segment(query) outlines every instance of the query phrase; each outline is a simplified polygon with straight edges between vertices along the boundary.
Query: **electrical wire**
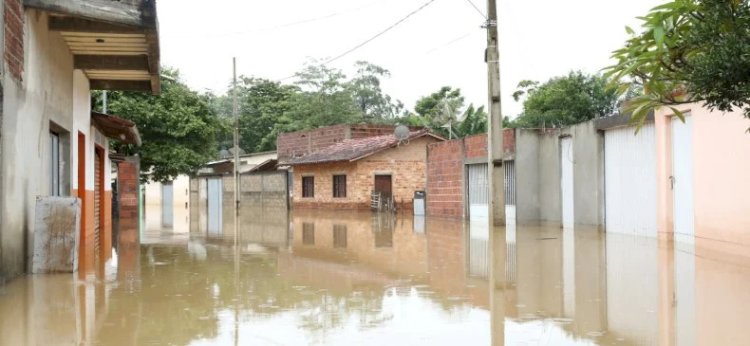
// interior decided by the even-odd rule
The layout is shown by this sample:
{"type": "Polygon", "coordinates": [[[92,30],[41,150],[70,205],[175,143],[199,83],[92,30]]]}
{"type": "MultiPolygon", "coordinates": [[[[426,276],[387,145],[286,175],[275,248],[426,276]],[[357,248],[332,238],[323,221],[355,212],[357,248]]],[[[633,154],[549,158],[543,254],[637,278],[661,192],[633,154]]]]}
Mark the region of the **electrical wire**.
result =
{"type": "Polygon", "coordinates": [[[333,62],[347,55],[364,46],[377,38],[381,36],[402,23],[412,16],[419,12],[434,2],[436,0],[430,0],[425,3],[415,10],[411,12],[407,15],[401,19],[375,35],[359,44],[340,54],[324,62],[324,64],[328,64],[333,62]]]}
{"type": "Polygon", "coordinates": [[[485,14],[471,1],[473,0],[466,0],[479,14],[481,16],[486,20],[487,18],[485,14]]]}

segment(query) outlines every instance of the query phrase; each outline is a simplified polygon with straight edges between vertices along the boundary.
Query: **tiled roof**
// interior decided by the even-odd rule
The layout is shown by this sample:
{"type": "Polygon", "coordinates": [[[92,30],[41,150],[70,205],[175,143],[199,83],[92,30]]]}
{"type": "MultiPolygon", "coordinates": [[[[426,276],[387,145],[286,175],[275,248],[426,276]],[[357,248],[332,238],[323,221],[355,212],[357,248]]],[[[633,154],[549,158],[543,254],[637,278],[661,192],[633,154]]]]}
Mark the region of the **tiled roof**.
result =
{"type": "MultiPolygon", "coordinates": [[[[347,139],[313,153],[301,157],[288,159],[284,164],[291,165],[311,164],[328,162],[347,161],[355,161],[387,149],[397,146],[400,141],[392,134],[380,136],[355,139],[347,139]]],[[[411,131],[406,141],[426,136],[430,136],[442,140],[442,138],[431,133],[427,130],[411,131]]]]}

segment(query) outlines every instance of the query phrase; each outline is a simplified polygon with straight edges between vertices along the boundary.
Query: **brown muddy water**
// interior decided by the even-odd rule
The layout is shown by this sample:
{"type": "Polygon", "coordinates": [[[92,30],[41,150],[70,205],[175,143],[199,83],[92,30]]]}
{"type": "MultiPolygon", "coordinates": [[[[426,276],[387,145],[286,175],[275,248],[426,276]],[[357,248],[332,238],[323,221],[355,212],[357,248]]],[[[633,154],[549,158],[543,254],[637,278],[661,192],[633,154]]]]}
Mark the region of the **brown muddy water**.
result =
{"type": "Polygon", "coordinates": [[[554,227],[495,228],[492,247],[486,223],[416,218],[409,215],[386,216],[364,212],[331,212],[262,210],[244,212],[235,246],[233,224],[225,222],[223,232],[208,232],[193,226],[193,232],[178,235],[169,230],[147,232],[140,243],[130,241],[124,229],[116,261],[85,275],[29,275],[0,286],[0,345],[71,345],[75,344],[132,345],[490,345],[750,345],[750,264],[738,258],[712,253],[695,255],[695,245],[668,246],[652,239],[606,234],[584,229],[564,230],[554,227]]]}

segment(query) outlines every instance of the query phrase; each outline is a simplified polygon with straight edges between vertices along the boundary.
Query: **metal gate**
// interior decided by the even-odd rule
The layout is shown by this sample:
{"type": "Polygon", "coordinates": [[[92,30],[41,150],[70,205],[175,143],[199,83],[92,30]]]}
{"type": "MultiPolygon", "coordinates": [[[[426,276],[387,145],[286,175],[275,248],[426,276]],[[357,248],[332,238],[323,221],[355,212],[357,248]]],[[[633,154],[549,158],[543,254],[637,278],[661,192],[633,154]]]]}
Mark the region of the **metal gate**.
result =
{"type": "Polygon", "coordinates": [[[484,164],[473,164],[467,166],[468,172],[468,196],[467,200],[469,207],[469,220],[484,219],[488,219],[489,205],[488,167],[486,163],[484,164]]]}
{"type": "Polygon", "coordinates": [[[207,220],[208,218],[207,227],[208,235],[221,235],[222,229],[222,217],[223,187],[222,178],[209,178],[207,181],[207,220]]]}
{"type": "Polygon", "coordinates": [[[672,123],[672,163],[673,175],[670,177],[673,191],[674,223],[674,233],[677,240],[691,242],[694,234],[693,183],[693,159],[692,116],[685,116],[685,124],[673,116],[672,123]]]}
{"type": "Polygon", "coordinates": [[[629,127],[612,129],[605,132],[605,217],[606,232],[614,233],[633,234],[656,237],[656,168],[655,129],[653,123],[647,123],[636,133],[635,127],[629,127]]]}
{"type": "Polygon", "coordinates": [[[574,160],[572,142],[572,138],[566,137],[561,139],[560,144],[561,149],[560,153],[561,165],[561,176],[562,218],[563,228],[573,228],[575,222],[574,219],[573,172],[573,164],[574,160]]]}
{"type": "Polygon", "coordinates": [[[173,186],[172,182],[168,182],[162,184],[162,226],[166,228],[173,228],[173,217],[174,201],[173,186]]]}
{"type": "Polygon", "coordinates": [[[514,161],[504,161],[505,177],[505,189],[504,187],[505,195],[505,204],[509,206],[516,206],[516,185],[515,168],[514,161]]]}

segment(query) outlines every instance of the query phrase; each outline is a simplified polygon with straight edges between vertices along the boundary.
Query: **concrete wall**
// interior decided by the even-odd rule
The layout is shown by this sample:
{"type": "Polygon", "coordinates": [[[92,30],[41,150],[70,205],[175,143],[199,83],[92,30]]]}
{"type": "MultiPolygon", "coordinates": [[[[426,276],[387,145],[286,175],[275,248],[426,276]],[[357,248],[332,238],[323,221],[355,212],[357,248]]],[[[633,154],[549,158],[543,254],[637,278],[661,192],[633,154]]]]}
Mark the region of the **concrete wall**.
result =
{"type": "MultiPolygon", "coordinates": [[[[50,153],[49,134],[51,121],[67,135],[69,152],[61,158],[66,162],[61,169],[70,178],[68,191],[62,193],[76,197],[81,189],[85,207],[82,214],[82,221],[86,233],[82,235],[81,249],[93,249],[94,204],[94,147],[98,146],[104,149],[108,148],[107,140],[90,125],[90,96],[88,79],[81,71],[73,69],[73,57],[59,33],[47,30],[47,13],[27,9],[24,13],[23,72],[20,80],[5,73],[2,78],[3,86],[2,149],[2,175],[0,179],[0,188],[2,195],[0,210],[0,235],[2,247],[2,261],[0,265],[0,277],[12,277],[26,272],[29,268],[33,239],[32,231],[36,196],[46,196],[50,194],[50,153]],[[78,186],[78,133],[85,137],[86,186],[78,186]]],[[[107,212],[111,207],[111,187],[105,182],[101,220],[104,233],[103,241],[112,241],[106,238],[111,222],[107,212]]],[[[108,150],[104,150],[104,181],[109,182],[111,168],[108,157],[108,150]]],[[[93,253],[89,251],[84,253],[79,263],[87,264],[93,253]]]]}
{"type": "Polygon", "coordinates": [[[604,226],[604,208],[603,135],[596,130],[594,122],[590,121],[567,128],[539,130],[533,129],[517,129],[516,136],[515,161],[517,192],[516,216],[518,224],[550,223],[559,225],[562,221],[561,172],[560,138],[571,137],[573,144],[574,218],[576,225],[604,226]]]}

